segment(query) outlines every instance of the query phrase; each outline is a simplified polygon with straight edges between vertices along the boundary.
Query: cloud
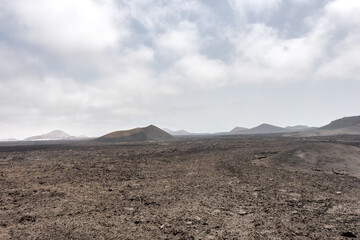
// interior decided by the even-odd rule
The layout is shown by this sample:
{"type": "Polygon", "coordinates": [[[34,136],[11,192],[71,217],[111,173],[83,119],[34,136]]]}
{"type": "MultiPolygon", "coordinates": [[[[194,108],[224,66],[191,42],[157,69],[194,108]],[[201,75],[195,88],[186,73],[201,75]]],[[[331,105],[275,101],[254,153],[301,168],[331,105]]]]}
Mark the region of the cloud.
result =
{"type": "Polygon", "coordinates": [[[242,20],[243,21],[247,22],[251,16],[252,15],[256,17],[257,18],[264,18],[268,17],[275,12],[273,11],[278,8],[282,1],[283,0],[228,0],[229,5],[235,10],[237,14],[237,18],[242,20]]]}
{"type": "Polygon", "coordinates": [[[189,55],[182,58],[175,63],[174,66],[163,75],[163,79],[173,82],[173,84],[182,86],[188,89],[196,88],[209,89],[215,89],[222,86],[226,84],[227,80],[227,68],[224,63],[219,60],[210,59],[202,55],[189,55]]]}
{"type": "MultiPolygon", "coordinates": [[[[360,57],[357,44],[359,37],[359,31],[356,31],[360,25],[360,18],[357,13],[360,5],[354,1],[340,0],[329,2],[324,6],[320,15],[308,17],[307,22],[310,26],[309,31],[299,37],[288,37],[282,33],[280,29],[267,25],[263,22],[257,23],[247,23],[247,26],[237,31],[230,31],[228,37],[236,49],[236,53],[233,57],[233,62],[227,65],[232,76],[233,82],[265,82],[278,81],[283,82],[321,80],[354,80],[358,79],[360,66],[353,60],[360,57]]],[[[276,7],[278,3],[273,2],[272,5],[269,1],[269,6],[263,6],[259,11],[272,7],[276,7]]]]}
{"type": "Polygon", "coordinates": [[[360,2],[358,1],[346,0],[335,0],[326,5],[325,9],[326,13],[326,17],[331,21],[337,25],[339,24],[348,26],[359,25],[360,23],[360,18],[359,14],[360,6],[360,2]]]}
{"type": "Polygon", "coordinates": [[[39,76],[38,74],[34,73],[33,69],[42,69],[43,65],[42,61],[38,56],[26,51],[20,47],[18,48],[15,46],[10,46],[4,41],[0,41],[0,83],[3,81],[9,81],[23,77],[27,77],[36,75],[39,76]]]}
{"type": "Polygon", "coordinates": [[[310,0],[291,0],[291,2],[299,5],[309,5],[314,3],[314,1],[310,0]]]}
{"type": "Polygon", "coordinates": [[[170,29],[166,32],[158,36],[158,39],[155,40],[157,51],[160,55],[166,58],[173,58],[172,61],[180,56],[191,54],[199,51],[200,45],[200,37],[198,33],[196,25],[187,21],[181,21],[175,29],[170,29]]]}
{"type": "Polygon", "coordinates": [[[94,51],[99,51],[116,46],[120,40],[127,36],[127,30],[125,26],[125,20],[122,13],[113,1],[107,0],[96,1],[86,0],[73,1],[69,0],[57,0],[53,1],[39,0],[28,1],[24,0],[15,0],[9,2],[7,6],[9,12],[11,12],[17,24],[15,27],[15,37],[49,50],[54,50],[59,53],[63,52],[94,51]]]}
{"type": "Polygon", "coordinates": [[[205,4],[200,1],[194,0],[185,0],[163,1],[160,3],[155,0],[135,0],[127,2],[127,8],[129,9],[130,15],[135,21],[141,24],[143,28],[147,30],[149,35],[157,34],[159,31],[170,30],[168,29],[174,26],[177,26],[179,22],[188,20],[197,21],[202,21],[203,16],[208,14],[209,7],[205,4]]]}
{"type": "Polygon", "coordinates": [[[358,44],[360,40],[360,34],[349,34],[346,38],[342,40],[333,46],[331,57],[328,58],[326,62],[319,67],[315,73],[315,79],[326,80],[336,80],[345,81],[349,80],[354,81],[360,81],[360,63],[355,60],[360,58],[360,48],[358,44]]]}
{"type": "Polygon", "coordinates": [[[232,65],[235,81],[244,82],[288,81],[299,81],[311,77],[312,73],[323,56],[323,51],[321,41],[314,39],[310,36],[306,36],[299,38],[290,38],[292,39],[281,38],[277,30],[262,24],[255,24],[249,26],[247,31],[237,35],[232,38],[237,51],[237,57],[232,65]]]}
{"type": "Polygon", "coordinates": [[[16,0],[10,1],[0,0],[0,118],[7,127],[11,121],[27,121],[33,124],[42,121],[72,123],[77,121],[93,123],[105,121],[115,125],[120,122],[131,126],[134,118],[145,119],[170,109],[167,99],[174,97],[181,97],[192,91],[210,93],[226,87],[233,88],[242,87],[248,84],[309,82],[317,80],[326,81],[359,81],[360,67],[356,60],[360,58],[358,43],[360,38],[359,2],[348,0],[337,0],[314,4],[306,0],[293,0],[289,2],[278,0],[248,0],[217,2],[216,7],[207,1],[193,0],[158,1],[152,0],[117,1],[113,0],[53,0],[16,0]],[[313,10],[296,13],[297,18],[287,23],[286,28],[275,20],[281,15],[281,11],[291,11],[299,9],[300,5],[313,10]],[[301,26],[302,31],[295,35],[286,34],[290,27],[296,32],[301,26]],[[18,120],[25,115],[31,120],[18,120]]]}
{"type": "Polygon", "coordinates": [[[360,51],[358,44],[360,37],[360,31],[355,30],[360,28],[360,19],[358,12],[360,9],[360,5],[357,1],[337,0],[328,3],[324,8],[324,14],[314,20],[314,27],[312,30],[313,35],[324,41],[323,46],[326,50],[326,55],[316,71],[314,73],[314,79],[327,80],[338,80],[342,81],[349,80],[359,80],[360,69],[356,59],[360,57],[360,51]]]}

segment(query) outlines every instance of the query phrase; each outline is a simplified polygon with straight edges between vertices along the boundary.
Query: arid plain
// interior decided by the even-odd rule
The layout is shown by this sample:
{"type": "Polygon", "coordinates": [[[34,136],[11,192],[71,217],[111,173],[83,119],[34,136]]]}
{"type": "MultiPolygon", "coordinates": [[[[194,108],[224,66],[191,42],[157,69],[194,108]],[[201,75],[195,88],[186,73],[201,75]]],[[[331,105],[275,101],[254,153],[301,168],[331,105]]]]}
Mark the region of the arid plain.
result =
{"type": "Polygon", "coordinates": [[[360,200],[359,157],[360,137],[287,138],[268,135],[259,136],[196,137],[178,138],[170,141],[154,143],[100,143],[83,141],[63,142],[55,144],[36,144],[25,146],[0,146],[0,239],[344,239],[360,237],[360,200]]]}

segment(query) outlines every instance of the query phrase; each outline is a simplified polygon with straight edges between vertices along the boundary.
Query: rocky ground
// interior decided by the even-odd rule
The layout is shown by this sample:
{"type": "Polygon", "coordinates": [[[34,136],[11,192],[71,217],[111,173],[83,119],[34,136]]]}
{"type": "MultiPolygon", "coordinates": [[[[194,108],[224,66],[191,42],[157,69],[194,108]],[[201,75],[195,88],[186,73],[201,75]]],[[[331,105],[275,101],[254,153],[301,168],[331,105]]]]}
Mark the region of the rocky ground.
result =
{"type": "MultiPolygon", "coordinates": [[[[360,179],[350,175],[307,168],[289,168],[273,164],[272,160],[279,156],[289,156],[283,153],[307,143],[311,140],[279,138],[233,138],[184,139],[167,143],[127,144],[112,145],[85,143],[0,147],[0,239],[352,239],[360,236],[360,179]]],[[[331,144],[346,144],[336,142],[331,144]]]]}

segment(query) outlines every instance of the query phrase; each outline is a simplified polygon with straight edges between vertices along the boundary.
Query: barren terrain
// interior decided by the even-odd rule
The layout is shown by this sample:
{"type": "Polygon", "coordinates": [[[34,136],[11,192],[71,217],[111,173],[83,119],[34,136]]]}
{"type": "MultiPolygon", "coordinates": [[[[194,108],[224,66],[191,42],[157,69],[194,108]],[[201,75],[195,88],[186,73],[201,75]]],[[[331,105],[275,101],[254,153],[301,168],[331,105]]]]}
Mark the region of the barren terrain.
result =
{"type": "Polygon", "coordinates": [[[80,142],[45,145],[0,146],[0,239],[347,239],[360,237],[360,181],[357,177],[360,161],[356,154],[359,148],[358,139],[332,139],[330,144],[327,139],[299,139],[268,137],[239,137],[219,138],[185,138],[181,140],[159,143],[127,144],[104,144],[80,142]],[[326,157],[330,149],[333,153],[330,158],[326,157]],[[352,164],[350,169],[346,170],[346,164],[352,164]],[[341,151],[349,153],[344,155],[341,151]]]}

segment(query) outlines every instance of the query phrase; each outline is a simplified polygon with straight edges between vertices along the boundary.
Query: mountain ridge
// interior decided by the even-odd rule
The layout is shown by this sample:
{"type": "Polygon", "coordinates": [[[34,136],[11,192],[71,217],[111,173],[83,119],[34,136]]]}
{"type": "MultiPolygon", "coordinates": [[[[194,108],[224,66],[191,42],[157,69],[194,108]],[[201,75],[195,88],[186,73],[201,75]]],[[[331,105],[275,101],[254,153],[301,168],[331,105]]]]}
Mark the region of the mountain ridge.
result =
{"type": "Polygon", "coordinates": [[[164,131],[174,136],[182,136],[197,135],[196,133],[192,133],[185,130],[181,130],[173,131],[167,128],[163,128],[164,131]]]}
{"type": "Polygon", "coordinates": [[[319,129],[338,129],[350,127],[356,127],[356,126],[360,127],[360,116],[352,116],[348,117],[344,117],[339,119],[337,119],[322,127],[319,129]]]}
{"type": "Polygon", "coordinates": [[[328,124],[321,127],[317,129],[294,134],[289,136],[304,137],[325,136],[346,135],[360,135],[360,116],[353,116],[349,117],[345,117],[337,119],[332,121],[328,124]]]}
{"type": "Polygon", "coordinates": [[[280,133],[289,132],[290,130],[270,124],[264,123],[250,129],[239,127],[237,127],[230,131],[229,134],[261,134],[280,133]]]}
{"type": "Polygon", "coordinates": [[[65,132],[61,130],[56,130],[40,135],[38,135],[26,138],[25,141],[36,141],[53,140],[61,140],[74,139],[75,137],[70,135],[65,132]]]}

